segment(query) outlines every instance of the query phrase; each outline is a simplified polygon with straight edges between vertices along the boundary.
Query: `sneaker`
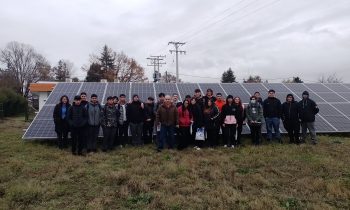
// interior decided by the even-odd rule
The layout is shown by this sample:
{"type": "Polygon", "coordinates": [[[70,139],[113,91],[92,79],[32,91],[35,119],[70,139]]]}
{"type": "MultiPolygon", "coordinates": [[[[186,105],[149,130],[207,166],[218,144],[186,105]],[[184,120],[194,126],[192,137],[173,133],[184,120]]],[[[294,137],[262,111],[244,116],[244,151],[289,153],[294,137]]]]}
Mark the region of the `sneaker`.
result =
{"type": "Polygon", "coordinates": [[[228,145],[224,145],[225,149],[227,146],[228,145]]]}
{"type": "Polygon", "coordinates": [[[200,147],[196,147],[196,150],[199,151],[202,149],[200,147]]]}
{"type": "Polygon", "coordinates": [[[123,145],[118,146],[121,148],[123,148],[123,145]]]}
{"type": "Polygon", "coordinates": [[[231,145],[230,148],[234,149],[236,147],[233,145],[231,145]]]}
{"type": "Polygon", "coordinates": [[[192,147],[195,149],[200,148],[197,146],[192,147]]]}

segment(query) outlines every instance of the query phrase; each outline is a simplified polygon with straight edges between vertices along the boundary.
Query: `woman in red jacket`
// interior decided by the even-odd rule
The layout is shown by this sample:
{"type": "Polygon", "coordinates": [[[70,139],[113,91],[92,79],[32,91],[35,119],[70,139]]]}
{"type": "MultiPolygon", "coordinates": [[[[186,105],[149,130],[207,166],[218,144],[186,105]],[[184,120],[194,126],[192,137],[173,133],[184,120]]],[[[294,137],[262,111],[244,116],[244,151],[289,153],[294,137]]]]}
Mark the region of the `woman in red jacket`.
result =
{"type": "Polygon", "coordinates": [[[186,100],[184,102],[183,100],[182,106],[178,107],[179,123],[179,132],[178,145],[178,149],[181,150],[187,147],[191,139],[190,128],[191,127],[192,115],[189,109],[189,102],[190,101],[186,100]]]}

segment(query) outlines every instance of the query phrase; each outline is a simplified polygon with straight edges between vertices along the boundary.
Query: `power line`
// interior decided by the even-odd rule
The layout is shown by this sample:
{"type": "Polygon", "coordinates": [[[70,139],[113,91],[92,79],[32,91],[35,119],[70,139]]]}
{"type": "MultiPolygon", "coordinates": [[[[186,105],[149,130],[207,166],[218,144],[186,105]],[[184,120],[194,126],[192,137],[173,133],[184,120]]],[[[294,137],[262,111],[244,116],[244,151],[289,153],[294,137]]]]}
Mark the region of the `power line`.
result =
{"type": "Polygon", "coordinates": [[[152,55],[146,59],[150,60],[150,64],[147,64],[147,66],[153,66],[154,68],[154,75],[153,73],[154,82],[158,82],[160,79],[160,67],[165,64],[167,63],[163,61],[166,56],[161,55],[155,56],[152,55]]]}
{"type": "Polygon", "coordinates": [[[186,51],[180,50],[179,51],[179,47],[184,45],[187,43],[183,42],[178,42],[172,41],[168,43],[168,45],[172,44],[173,46],[174,44],[175,50],[169,50],[171,54],[174,53],[175,53],[176,57],[176,81],[178,84],[179,80],[179,73],[178,60],[178,56],[179,52],[181,54],[186,54],[186,51]]]}

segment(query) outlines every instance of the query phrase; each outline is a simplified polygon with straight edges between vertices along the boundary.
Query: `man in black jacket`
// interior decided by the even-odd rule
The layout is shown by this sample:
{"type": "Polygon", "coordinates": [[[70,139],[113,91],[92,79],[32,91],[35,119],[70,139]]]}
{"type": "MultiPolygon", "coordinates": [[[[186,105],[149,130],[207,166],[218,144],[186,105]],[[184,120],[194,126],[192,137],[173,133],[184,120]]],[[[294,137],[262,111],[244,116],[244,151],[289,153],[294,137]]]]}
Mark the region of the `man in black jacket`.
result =
{"type": "Polygon", "coordinates": [[[311,135],[312,140],[312,144],[317,144],[315,126],[314,124],[315,120],[315,116],[319,111],[319,109],[317,105],[313,100],[309,99],[309,95],[308,91],[304,91],[302,94],[302,100],[298,103],[298,107],[299,117],[301,122],[302,128],[302,142],[305,143],[305,141],[307,133],[307,129],[308,129],[311,135]]]}
{"type": "Polygon", "coordinates": [[[281,136],[279,128],[280,123],[281,113],[282,106],[280,100],[275,97],[275,91],[271,89],[271,90],[268,91],[268,98],[264,100],[263,105],[263,111],[265,119],[267,132],[267,139],[268,141],[272,140],[272,127],[274,130],[276,139],[281,143],[282,143],[281,138],[281,136]]]}
{"type": "Polygon", "coordinates": [[[143,121],[145,117],[144,114],[144,105],[139,99],[138,95],[134,94],[132,101],[127,107],[127,118],[129,122],[132,139],[132,144],[135,146],[139,146],[144,144],[143,139],[142,141],[143,121]]]}
{"type": "Polygon", "coordinates": [[[69,108],[67,117],[71,129],[72,141],[72,154],[74,155],[78,154],[79,155],[83,155],[82,152],[86,139],[85,140],[86,135],[84,134],[88,119],[88,116],[86,108],[81,104],[81,98],[79,95],[74,97],[74,101],[72,106],[69,108]]]}
{"type": "Polygon", "coordinates": [[[299,139],[300,127],[298,109],[298,104],[294,99],[294,98],[293,94],[289,94],[286,96],[286,100],[287,101],[282,104],[282,118],[283,124],[288,133],[289,139],[290,139],[289,143],[299,143],[299,139]]]}
{"type": "Polygon", "coordinates": [[[155,118],[154,107],[154,98],[152,97],[148,97],[148,99],[144,107],[145,117],[143,128],[143,134],[144,142],[145,144],[150,143],[152,143],[153,137],[154,122],[155,118]]]}

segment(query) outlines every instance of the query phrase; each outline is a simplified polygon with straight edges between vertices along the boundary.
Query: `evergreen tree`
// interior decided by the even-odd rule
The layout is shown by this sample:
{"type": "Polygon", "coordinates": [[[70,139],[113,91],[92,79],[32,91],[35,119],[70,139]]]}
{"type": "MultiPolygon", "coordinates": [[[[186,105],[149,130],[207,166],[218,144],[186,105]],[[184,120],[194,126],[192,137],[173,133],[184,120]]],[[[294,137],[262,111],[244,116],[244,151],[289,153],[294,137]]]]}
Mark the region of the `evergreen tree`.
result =
{"type": "Polygon", "coordinates": [[[232,83],[236,82],[236,78],[234,74],[234,73],[230,67],[229,69],[222,74],[221,84],[222,83],[232,83]]]}

